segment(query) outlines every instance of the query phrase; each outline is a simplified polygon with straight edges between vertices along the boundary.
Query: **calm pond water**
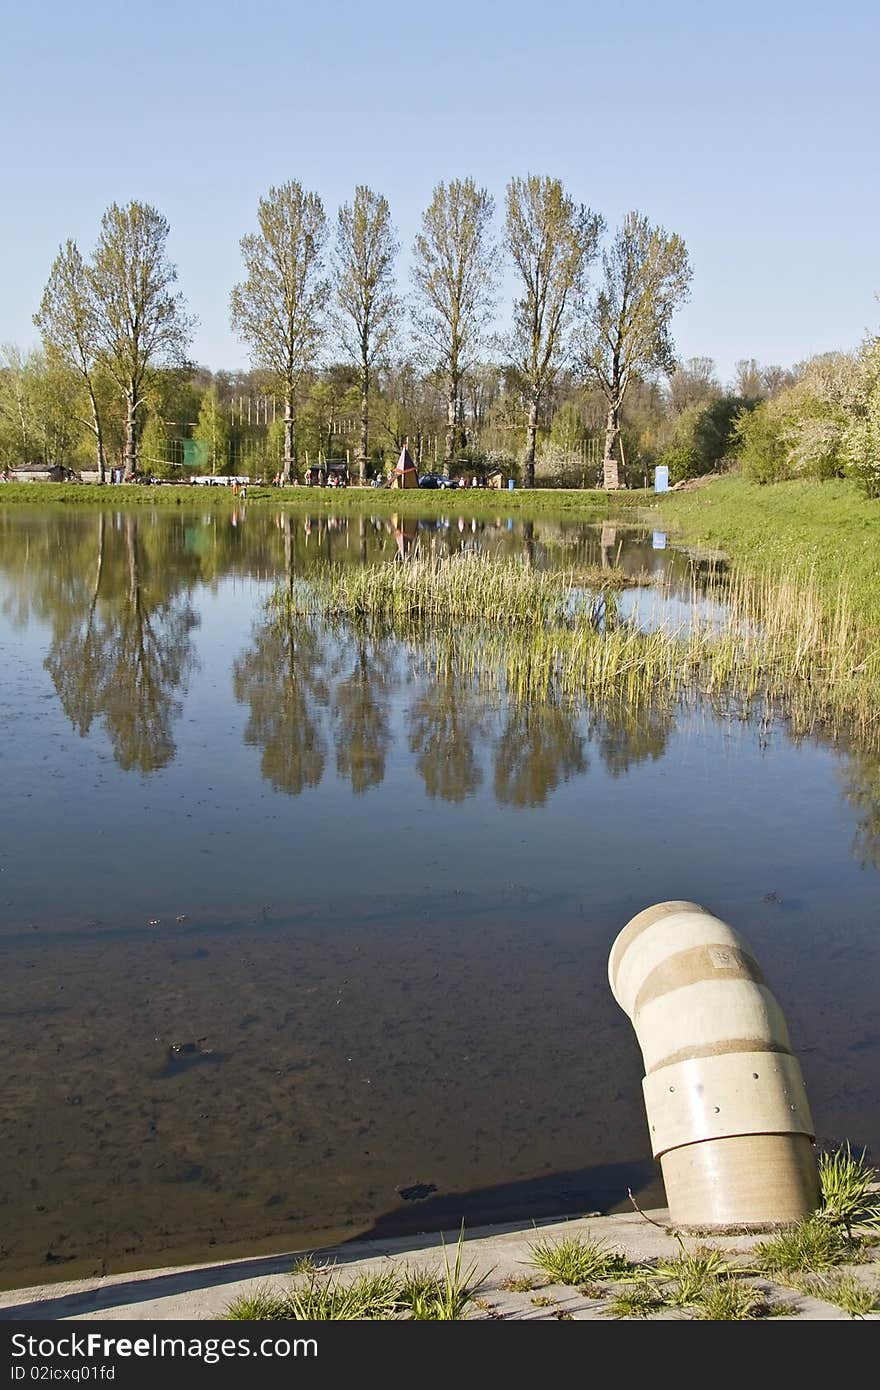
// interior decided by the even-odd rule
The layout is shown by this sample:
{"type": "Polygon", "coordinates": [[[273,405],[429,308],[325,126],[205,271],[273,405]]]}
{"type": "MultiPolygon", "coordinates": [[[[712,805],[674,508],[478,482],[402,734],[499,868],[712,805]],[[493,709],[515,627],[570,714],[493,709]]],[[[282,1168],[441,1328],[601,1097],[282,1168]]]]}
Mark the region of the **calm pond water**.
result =
{"type": "Polygon", "coordinates": [[[363,519],[309,520],[252,504],[246,512],[0,510],[0,1039],[4,1064],[0,1175],[0,1274],[4,1283],[315,1244],[352,1236],[628,1206],[628,1186],[643,1205],[663,1202],[644,1123],[639,1048],[606,983],[608,948],[631,914],[672,897],[699,900],[748,936],[783,1007],[804,1072],[820,1140],[880,1148],[877,991],[880,830],[878,759],[704,708],[631,712],[519,702],[434,665],[415,642],[369,640],[303,623],[279,631],[263,608],[277,582],[329,560],[366,565],[418,547],[527,555],[540,566],[619,563],[631,574],[663,569],[684,602],[702,565],[649,532],[551,521],[436,524],[363,519]]]}

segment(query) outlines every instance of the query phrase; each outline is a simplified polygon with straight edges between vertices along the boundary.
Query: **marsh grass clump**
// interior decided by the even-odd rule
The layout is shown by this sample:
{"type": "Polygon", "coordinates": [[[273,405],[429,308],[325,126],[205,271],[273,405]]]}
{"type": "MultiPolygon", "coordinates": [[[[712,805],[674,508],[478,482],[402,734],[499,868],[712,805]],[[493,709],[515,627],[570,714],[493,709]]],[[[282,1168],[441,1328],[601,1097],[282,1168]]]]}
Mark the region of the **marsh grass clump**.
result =
{"type": "Polygon", "coordinates": [[[440,1277],[436,1271],[427,1268],[407,1266],[401,1278],[400,1296],[403,1301],[409,1303],[422,1299],[438,1297],[442,1286],[440,1277]]]}
{"type": "Polygon", "coordinates": [[[822,1273],[859,1255],[858,1251],[840,1226],[824,1220],[818,1215],[814,1215],[765,1242],[757,1243],[754,1252],[755,1265],[759,1270],[784,1276],[803,1273],[822,1273]]]}
{"type": "Polygon", "coordinates": [[[618,1319],[629,1318],[647,1318],[655,1315],[668,1306],[657,1288],[648,1281],[623,1290],[615,1295],[608,1305],[607,1312],[610,1317],[618,1319]]]}
{"type": "Polygon", "coordinates": [[[337,1268],[319,1264],[310,1256],[303,1257],[294,1268],[295,1283],[283,1290],[261,1289],[251,1295],[234,1300],[227,1309],[227,1317],[236,1320],[390,1320],[404,1318],[419,1320],[451,1320],[464,1318],[489,1274],[478,1274],[475,1262],[465,1265],[463,1259],[464,1230],[463,1226],[452,1260],[443,1242],[444,1266],[443,1271],[407,1266],[402,1271],[392,1268],[363,1274],[348,1282],[339,1278],[337,1268]]]}
{"type": "Polygon", "coordinates": [[[280,601],[292,604],[299,613],[316,612],[330,620],[343,619],[397,631],[433,625],[478,621],[505,626],[563,625],[575,591],[571,576],[534,568],[524,559],[501,560],[466,554],[441,557],[411,558],[405,563],[398,561],[367,567],[328,566],[306,583],[295,584],[280,601]]]}
{"type": "Polygon", "coordinates": [[[596,1242],[580,1236],[562,1238],[558,1241],[546,1240],[537,1241],[529,1247],[533,1263],[547,1275],[552,1282],[567,1285],[583,1285],[602,1279],[613,1279],[630,1269],[624,1258],[601,1242],[596,1242]]]}
{"type": "Polygon", "coordinates": [[[399,1309],[400,1281],[396,1274],[390,1271],[382,1274],[364,1274],[347,1284],[335,1279],[326,1280],[315,1274],[309,1275],[306,1284],[295,1286],[287,1292],[285,1316],[291,1320],[303,1321],[316,1320],[383,1320],[393,1318],[399,1309]]]}
{"type": "Polygon", "coordinates": [[[240,1295],[229,1303],[225,1317],[230,1320],[256,1321],[283,1320],[287,1315],[286,1310],[287,1304],[286,1295],[266,1286],[262,1286],[251,1293],[240,1295]]]}
{"type": "Polygon", "coordinates": [[[791,1281],[793,1287],[810,1296],[839,1306],[853,1318],[862,1318],[880,1311],[880,1285],[865,1283],[852,1274],[824,1274],[818,1275],[795,1276],[791,1281]]]}
{"type": "Polygon", "coordinates": [[[851,1240],[855,1226],[880,1227],[880,1193],[877,1189],[878,1174],[876,1169],[867,1163],[865,1150],[858,1156],[854,1156],[848,1141],[831,1153],[820,1153],[818,1167],[822,1198],[822,1205],[818,1214],[821,1219],[843,1226],[851,1240]]]}
{"type": "Polygon", "coordinates": [[[712,1247],[702,1246],[688,1252],[679,1236],[680,1253],[674,1259],[656,1263],[651,1272],[663,1282],[663,1300],[671,1306],[686,1306],[700,1302],[718,1280],[731,1274],[733,1269],[721,1251],[712,1247]]]}
{"type": "Polygon", "coordinates": [[[291,1268],[290,1273],[295,1276],[304,1276],[329,1272],[330,1266],[326,1264],[321,1264],[317,1261],[313,1252],[307,1252],[296,1260],[291,1268]]]}
{"type": "Polygon", "coordinates": [[[761,1292],[736,1277],[727,1276],[708,1280],[697,1302],[697,1320],[753,1320],[770,1316],[770,1306],[761,1292]]]}
{"type": "Polygon", "coordinates": [[[623,581],[612,571],[598,570],[587,574],[535,569],[523,558],[494,558],[469,554],[390,561],[373,567],[329,566],[308,579],[294,578],[269,600],[277,622],[321,620],[346,631],[405,640],[437,671],[451,670],[481,693],[496,692],[522,700],[578,700],[637,710],[650,704],[670,708],[707,699],[727,713],[765,720],[781,714],[796,736],[807,736],[818,728],[880,744],[880,647],[873,628],[862,619],[843,580],[832,592],[814,576],[728,574],[694,584],[689,604],[669,605],[675,593],[657,584],[648,612],[642,606],[628,619],[622,618],[617,589],[623,581]]]}
{"type": "Polygon", "coordinates": [[[451,1265],[445,1241],[443,1241],[444,1273],[438,1277],[436,1288],[427,1291],[409,1304],[411,1317],[420,1320],[458,1320],[466,1317],[468,1305],[472,1303],[492,1272],[479,1273],[474,1260],[465,1266],[463,1262],[464,1228],[463,1222],[451,1265]]]}

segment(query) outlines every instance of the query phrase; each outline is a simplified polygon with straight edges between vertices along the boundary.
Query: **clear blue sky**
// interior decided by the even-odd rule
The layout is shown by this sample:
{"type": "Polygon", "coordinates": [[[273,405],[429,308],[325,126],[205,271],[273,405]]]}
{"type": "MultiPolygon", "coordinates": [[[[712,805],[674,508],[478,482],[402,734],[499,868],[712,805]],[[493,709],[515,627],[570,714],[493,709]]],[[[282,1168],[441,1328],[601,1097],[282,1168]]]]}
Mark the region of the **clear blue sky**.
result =
{"type": "Polygon", "coordinates": [[[88,250],[106,204],[135,198],[155,204],[171,222],[170,250],[191,309],[200,321],[192,355],[213,368],[246,366],[246,354],[228,328],[228,292],[240,273],[239,237],[253,227],[258,196],[291,178],[321,194],[330,217],[361,181],[386,194],[406,253],[436,181],[472,174],[501,200],[511,174],[553,173],[612,225],[633,206],[685,237],[694,265],[693,297],[674,322],[679,354],[713,356],[725,380],[740,356],[788,365],[820,350],[856,347],[865,332],[880,330],[880,79],[880,6],[875,1],[743,0],[739,4],[539,0],[442,0],[434,8],[415,0],[252,1],[156,0],[141,7],[109,0],[0,2],[0,118],[2,125],[0,341],[35,342],[31,319],[58,243],[70,235],[88,250]]]}

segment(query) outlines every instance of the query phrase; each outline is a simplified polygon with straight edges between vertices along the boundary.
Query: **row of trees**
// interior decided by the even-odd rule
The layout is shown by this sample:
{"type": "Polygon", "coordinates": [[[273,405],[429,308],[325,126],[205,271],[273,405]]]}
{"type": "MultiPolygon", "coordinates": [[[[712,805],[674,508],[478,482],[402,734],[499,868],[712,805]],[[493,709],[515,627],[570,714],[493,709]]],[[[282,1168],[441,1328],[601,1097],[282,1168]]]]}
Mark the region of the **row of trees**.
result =
{"type": "MultiPolygon", "coordinates": [[[[598,254],[604,223],[600,215],[575,202],[556,178],[532,176],[512,179],[507,188],[503,246],[516,273],[518,288],[510,330],[503,337],[491,334],[502,248],[493,236],[494,199],[470,178],[437,185],[413,247],[411,315],[420,361],[446,385],[446,423],[443,462],[447,472],[461,440],[464,376],[490,340],[515,378],[527,411],[524,482],[534,485],[539,411],[563,369],[573,367],[585,383],[600,388],[607,402],[604,459],[604,486],[617,487],[621,407],[634,378],[673,364],[670,318],[688,291],[691,273],[684,243],[635,212],[628,215],[603,256],[601,285],[590,293],[586,274],[598,254]]],[[[386,199],[363,185],[339,211],[332,259],[335,300],[325,277],[326,218],[318,196],[291,182],[270,190],[258,205],[258,232],[241,240],[247,277],[231,292],[232,324],[249,347],[254,365],[266,371],[284,401],[283,475],[289,478],[294,461],[294,421],[301,384],[316,360],[328,326],[359,369],[361,427],[359,462],[362,479],[369,454],[370,379],[377,362],[387,358],[398,334],[404,306],[395,288],[394,263],[399,248],[386,199]]]]}
{"type": "Polygon", "coordinates": [[[880,490],[877,342],[855,355],[833,354],[789,370],[741,361],[734,387],[723,390],[708,357],[675,364],[670,328],[675,307],[687,296],[691,273],[684,243],[638,213],[630,213],[602,251],[603,218],[572,199],[558,179],[530,176],[509,181],[502,238],[494,237],[494,199],[470,178],[437,185],[412,249],[410,303],[398,293],[395,269],[400,247],[385,198],[363,185],[338,212],[333,243],[321,199],[294,182],[270,190],[258,205],[257,230],[241,239],[244,277],[231,293],[231,322],[251,352],[252,372],[214,374],[186,363],[192,328],[167,251],[168,223],[154,208],[138,203],[106,210],[96,246],[86,259],[72,240],[59,249],[36,316],[44,347],[25,360],[12,348],[0,360],[0,457],[68,464],[89,437],[102,481],[111,456],[133,477],[140,458],[151,473],[187,464],[190,471],[292,472],[298,457],[328,455],[342,443],[361,472],[409,439],[421,467],[475,462],[476,455],[522,466],[522,481],[532,486],[538,465],[568,483],[642,481],[653,462],[666,462],[674,481],[710,471],[736,455],[755,479],[854,473],[873,494],[880,490]],[[493,333],[502,255],[507,255],[518,289],[507,333],[493,333]],[[407,309],[410,355],[403,354],[407,309]]]}
{"type": "MultiPolygon", "coordinates": [[[[279,470],[283,449],[283,410],[264,373],[166,367],[147,374],[139,435],[139,459],[142,470],[169,477],[198,473],[242,473],[269,478],[279,470]]],[[[708,472],[727,462],[738,446],[731,434],[735,418],[795,382],[799,373],[742,361],[730,386],[723,388],[709,357],[679,363],[670,375],[631,383],[620,416],[619,452],[626,460],[623,481],[640,487],[656,462],[668,463],[674,480],[708,472]]],[[[88,392],[82,379],[42,349],[23,357],[13,348],[0,349],[0,465],[39,459],[78,470],[93,468],[95,438],[88,392]]],[[[442,466],[448,415],[447,387],[441,375],[406,360],[374,367],[369,386],[370,469],[383,471],[397,456],[405,438],[421,472],[442,466]]],[[[528,450],[528,414],[515,370],[483,361],[468,368],[462,376],[455,469],[469,473],[497,466],[516,476],[528,450]]],[[[539,412],[535,468],[540,485],[593,486],[600,477],[608,403],[598,387],[585,387],[572,370],[560,371],[539,412]]],[[[357,457],[362,446],[361,387],[355,364],[336,363],[309,374],[297,399],[296,438],[300,463],[327,457],[357,457]]],[[[93,374],[105,456],[120,464],[125,450],[126,410],[112,379],[100,372],[93,374]]]]}
{"type": "MultiPolygon", "coordinates": [[[[674,310],[687,294],[691,273],[684,243],[635,212],[628,215],[602,254],[600,284],[591,290],[587,274],[599,255],[604,219],[569,196],[559,179],[530,176],[509,181],[502,240],[493,234],[494,199],[470,178],[437,185],[412,250],[410,314],[415,364],[446,396],[443,464],[446,471],[465,440],[465,381],[490,348],[519,396],[525,420],[525,483],[533,484],[541,412],[564,374],[602,394],[605,403],[604,482],[618,486],[622,404],[632,384],[674,364],[669,327],[674,310]],[[503,252],[515,271],[518,287],[509,331],[501,336],[492,331],[503,252]]],[[[370,410],[375,377],[397,359],[406,307],[396,288],[395,268],[399,245],[385,197],[362,185],[339,210],[331,249],[326,215],[319,196],[291,180],[258,201],[257,230],[240,241],[245,275],[230,294],[231,323],[248,348],[264,392],[271,392],[281,404],[281,472],[289,480],[296,458],[296,422],[305,387],[313,385],[318,363],[340,349],[358,377],[360,429],[357,453],[362,478],[370,455],[370,410]]],[[[175,286],[177,272],[167,255],[168,223],[155,208],[136,202],[106,210],[95,249],[88,258],[68,239],[54,261],[36,320],[48,363],[80,382],[83,407],[76,416],[93,437],[99,475],[103,480],[106,464],[104,417],[108,392],[123,405],[123,461],[127,476],[136,471],[139,438],[155,367],[183,365],[194,325],[175,286]]]]}

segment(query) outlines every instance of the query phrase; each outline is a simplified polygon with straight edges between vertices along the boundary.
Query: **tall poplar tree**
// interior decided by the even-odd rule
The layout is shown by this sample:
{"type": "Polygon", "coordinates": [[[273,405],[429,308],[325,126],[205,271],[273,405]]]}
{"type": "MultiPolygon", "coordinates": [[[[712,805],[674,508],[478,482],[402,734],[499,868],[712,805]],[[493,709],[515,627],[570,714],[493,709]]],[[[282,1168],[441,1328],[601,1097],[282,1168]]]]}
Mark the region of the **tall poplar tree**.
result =
{"type": "Polygon", "coordinates": [[[86,387],[89,403],[89,416],[82,422],[94,434],[99,482],[104,484],[106,466],[103,428],[96,388],[96,375],[99,346],[99,314],[91,276],[74,241],[69,238],[54,260],[38,313],[34,315],[34,323],[40,331],[47,352],[56,356],[79,375],[86,387]]]}
{"type": "Polygon", "coordinates": [[[344,204],[338,212],[335,257],[337,310],[336,327],[343,348],[359,366],[361,402],[359,469],[360,482],[364,482],[369,446],[369,395],[373,365],[390,349],[400,316],[400,302],[394,288],[394,265],[399,246],[391,221],[387,199],[365,186],[357,186],[353,204],[344,204]]]}
{"type": "Polygon", "coordinates": [[[125,411],[124,440],[124,473],[129,478],[136,474],[139,413],[146,400],[145,392],[149,371],[155,365],[183,364],[194,321],[187,316],[182,295],[173,289],[177,276],[176,267],[167,259],[166,246],[170,229],[167,220],[152,206],[134,201],[122,207],[113,203],[103,215],[99,238],[88,271],[95,311],[98,365],[104,367],[123,396],[125,411]]]}
{"type": "Polygon", "coordinates": [[[316,360],[324,329],[329,283],[323,273],[327,226],[321,198],[314,192],[305,192],[299,182],[291,181],[273,188],[258,202],[258,233],[245,235],[240,243],[247,278],[233,288],[230,302],[232,327],[249,346],[253,365],[268,372],[284,404],[282,473],[285,483],[289,483],[295,456],[295,426],[297,395],[303,377],[316,360]]]}
{"type": "Polygon", "coordinates": [[[478,188],[472,178],[437,184],[430,204],[422,216],[422,229],[414,242],[412,276],[416,297],[413,313],[415,326],[422,336],[432,367],[443,375],[446,385],[447,415],[443,470],[447,472],[455,451],[459,419],[462,378],[488,325],[496,298],[494,281],[499,257],[492,236],[493,199],[485,188],[478,188]]]}
{"type": "Polygon", "coordinates": [[[505,243],[520,280],[521,292],[514,305],[513,329],[506,342],[508,358],[524,384],[529,408],[525,481],[528,487],[534,487],[537,426],[540,406],[556,380],[557,373],[569,355],[574,311],[583,293],[587,268],[596,255],[603,222],[601,216],[574,202],[558,179],[532,176],[512,179],[507,188],[505,243]]]}
{"type": "Polygon", "coordinates": [[[619,440],[621,407],[632,380],[658,370],[673,371],[675,356],[670,331],[672,314],[688,295],[692,272],[683,239],[651,224],[646,216],[636,211],[627,214],[610,247],[603,254],[603,283],[588,305],[585,316],[581,360],[586,381],[603,392],[607,406],[602,482],[606,489],[617,489],[620,479],[615,447],[619,440]]]}

